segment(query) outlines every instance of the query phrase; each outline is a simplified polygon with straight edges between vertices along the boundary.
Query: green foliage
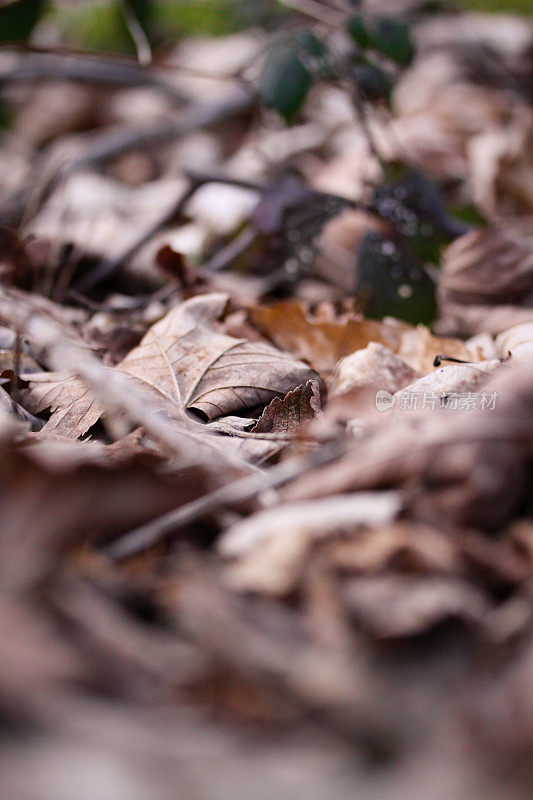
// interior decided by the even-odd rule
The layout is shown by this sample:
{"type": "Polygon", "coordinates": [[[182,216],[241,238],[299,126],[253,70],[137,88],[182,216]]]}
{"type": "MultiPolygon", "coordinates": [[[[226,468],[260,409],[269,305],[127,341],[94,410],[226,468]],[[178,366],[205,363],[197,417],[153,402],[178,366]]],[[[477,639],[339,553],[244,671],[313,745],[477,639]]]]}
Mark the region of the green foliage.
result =
{"type": "Polygon", "coordinates": [[[414,324],[422,323],[428,325],[434,320],[436,313],[435,285],[421,264],[397,242],[386,238],[376,232],[369,232],[363,238],[359,246],[357,255],[358,293],[363,303],[365,316],[376,319],[381,319],[385,316],[393,316],[414,324]]]}
{"type": "Polygon", "coordinates": [[[347,21],[347,29],[358,46],[364,50],[369,49],[377,51],[389,59],[402,66],[407,66],[411,61],[415,52],[408,25],[395,17],[389,16],[372,16],[364,17],[360,15],[354,15],[347,21]]]}
{"type": "Polygon", "coordinates": [[[370,43],[370,47],[374,48],[388,58],[403,66],[407,66],[411,61],[414,55],[414,47],[411,40],[409,27],[403,22],[395,18],[389,17],[380,17],[375,19],[371,25],[369,33],[370,43]]]}
{"type": "Polygon", "coordinates": [[[124,53],[133,54],[135,49],[119,4],[113,0],[104,3],[76,4],[71,3],[66,6],[58,7],[54,14],[54,20],[66,38],[79,48],[104,53],[124,53]]]}
{"type": "Polygon", "coordinates": [[[280,44],[273,48],[268,56],[259,81],[259,89],[260,95],[265,105],[276,110],[288,123],[296,116],[306,97],[311,84],[311,74],[302,62],[297,47],[293,44],[280,44]]]}
{"type": "Polygon", "coordinates": [[[145,31],[147,30],[153,17],[154,8],[157,3],[152,0],[127,0],[129,6],[138,21],[145,31]]]}
{"type": "Polygon", "coordinates": [[[363,18],[359,15],[354,15],[348,20],[347,27],[350,34],[358,46],[364,49],[368,48],[370,40],[363,18]]]}
{"type": "Polygon", "coordinates": [[[468,227],[450,215],[443,196],[438,185],[426,176],[414,170],[400,161],[393,161],[386,165],[384,178],[381,184],[374,188],[373,203],[378,214],[391,223],[396,231],[408,244],[412,252],[424,262],[439,263],[442,244],[465,233],[468,227]]]}
{"type": "Polygon", "coordinates": [[[228,34],[239,30],[241,26],[241,20],[238,5],[232,0],[204,0],[200,2],[192,2],[188,0],[172,0],[171,2],[154,4],[153,23],[161,32],[167,32],[175,37],[204,35],[217,36],[228,34]]]}
{"type": "Polygon", "coordinates": [[[259,80],[259,93],[265,105],[276,110],[288,123],[292,121],[304,102],[314,77],[332,77],[333,71],[326,45],[308,29],[300,29],[289,39],[274,46],[269,53],[259,80]]]}
{"type": "Polygon", "coordinates": [[[45,8],[45,0],[14,0],[14,2],[9,2],[0,6],[0,42],[25,42],[29,37],[34,27],[40,18],[45,8]]]}
{"type": "Polygon", "coordinates": [[[479,12],[488,13],[513,13],[527,15],[533,14],[533,0],[463,0],[463,7],[479,12]]]}

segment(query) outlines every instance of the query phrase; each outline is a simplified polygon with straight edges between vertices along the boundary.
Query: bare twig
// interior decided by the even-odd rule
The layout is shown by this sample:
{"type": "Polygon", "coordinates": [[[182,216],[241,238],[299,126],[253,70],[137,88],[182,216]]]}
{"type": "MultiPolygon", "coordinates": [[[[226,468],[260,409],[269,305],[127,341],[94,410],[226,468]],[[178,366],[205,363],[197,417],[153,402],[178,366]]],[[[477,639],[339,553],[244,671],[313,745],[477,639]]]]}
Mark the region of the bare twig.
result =
{"type": "Polygon", "coordinates": [[[136,48],[138,60],[140,64],[145,65],[150,64],[152,60],[152,53],[150,44],[146,35],[141,25],[128,0],[121,0],[121,9],[129,32],[134,42],[136,48]]]}
{"type": "Polygon", "coordinates": [[[163,80],[153,69],[127,59],[69,51],[65,52],[8,47],[0,48],[1,54],[10,54],[11,58],[1,60],[0,65],[0,85],[15,83],[42,83],[48,81],[68,81],[91,84],[102,84],[122,88],[136,88],[140,86],[157,90],[174,104],[180,106],[186,102],[186,98],[171,82],[163,80]]]}
{"type": "Polygon", "coordinates": [[[267,489],[279,488],[305,473],[338,459],[344,453],[344,448],[337,442],[332,445],[325,445],[310,454],[294,457],[261,473],[243,478],[203,496],[160,517],[128,533],[103,549],[103,555],[113,561],[121,561],[145,550],[163,539],[169,534],[194,521],[221,508],[252,499],[267,489]]]}

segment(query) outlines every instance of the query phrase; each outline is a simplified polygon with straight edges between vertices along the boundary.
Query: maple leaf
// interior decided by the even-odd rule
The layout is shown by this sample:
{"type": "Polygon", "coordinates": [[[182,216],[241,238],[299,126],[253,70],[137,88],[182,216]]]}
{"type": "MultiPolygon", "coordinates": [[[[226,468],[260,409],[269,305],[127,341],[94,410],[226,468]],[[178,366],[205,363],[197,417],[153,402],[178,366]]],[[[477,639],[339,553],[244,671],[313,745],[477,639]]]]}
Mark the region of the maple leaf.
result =
{"type": "Polygon", "coordinates": [[[217,328],[217,322],[223,314],[229,298],[224,294],[210,294],[195,297],[172,310],[149,330],[138,346],[131,351],[118,365],[119,369],[150,383],[170,399],[207,420],[265,405],[275,396],[281,396],[310,379],[318,379],[316,373],[305,364],[267,344],[232,338],[217,328]]]}

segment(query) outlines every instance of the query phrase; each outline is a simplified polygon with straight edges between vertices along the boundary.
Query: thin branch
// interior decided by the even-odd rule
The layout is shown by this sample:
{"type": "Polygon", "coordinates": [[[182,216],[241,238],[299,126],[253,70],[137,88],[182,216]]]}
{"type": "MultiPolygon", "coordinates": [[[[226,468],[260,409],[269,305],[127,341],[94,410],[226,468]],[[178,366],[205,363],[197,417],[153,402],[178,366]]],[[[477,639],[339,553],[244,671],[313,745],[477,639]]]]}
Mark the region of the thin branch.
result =
{"type": "Polygon", "coordinates": [[[121,537],[100,552],[111,561],[121,561],[143,551],[162,540],[169,534],[198,519],[221,508],[252,499],[265,490],[279,488],[305,473],[338,459],[346,450],[337,442],[332,445],[325,445],[310,454],[291,458],[263,472],[240,479],[169,512],[121,537]]]}
{"type": "Polygon", "coordinates": [[[121,0],[120,5],[128,30],[134,42],[139,63],[143,65],[147,65],[151,63],[152,59],[152,50],[148,39],[141,25],[128,0],[121,0]]]}
{"type": "Polygon", "coordinates": [[[161,79],[153,69],[147,69],[145,65],[127,59],[69,51],[64,52],[16,48],[9,46],[0,48],[0,53],[10,53],[13,57],[0,61],[0,86],[11,83],[42,83],[50,80],[55,81],[61,80],[82,83],[104,84],[124,88],[136,88],[140,86],[155,89],[168,98],[174,104],[181,107],[186,101],[186,97],[169,82],[161,79]]]}

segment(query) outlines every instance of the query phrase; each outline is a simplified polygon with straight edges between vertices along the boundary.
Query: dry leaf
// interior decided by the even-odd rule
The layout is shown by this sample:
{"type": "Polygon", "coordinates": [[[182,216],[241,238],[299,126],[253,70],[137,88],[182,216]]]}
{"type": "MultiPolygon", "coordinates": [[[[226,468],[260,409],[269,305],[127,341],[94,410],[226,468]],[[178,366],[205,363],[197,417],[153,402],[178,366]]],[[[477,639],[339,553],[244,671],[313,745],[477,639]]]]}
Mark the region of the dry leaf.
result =
{"type": "Polygon", "coordinates": [[[346,587],[344,595],[346,604],[360,626],[380,638],[413,636],[432,628],[450,619],[459,619],[468,624],[480,622],[487,613],[490,607],[488,599],[482,591],[464,582],[449,578],[386,575],[351,579],[346,587]]]}
{"type": "Polygon", "coordinates": [[[229,298],[223,294],[212,294],[194,297],[171,311],[150,329],[141,342],[117,367],[150,383],[170,399],[208,420],[264,405],[276,396],[283,395],[306,381],[318,377],[306,365],[266,344],[229,337],[217,327],[217,322],[223,314],[229,298]]]}
{"type": "Polygon", "coordinates": [[[264,410],[256,425],[252,428],[252,433],[294,434],[300,427],[314,419],[321,410],[320,389],[318,382],[312,380],[290,392],[282,399],[275,397],[264,410]]]}
{"type": "Polygon", "coordinates": [[[394,393],[416,379],[419,375],[403,361],[391,350],[378,343],[371,342],[367,347],[343,358],[338,364],[331,381],[330,395],[334,396],[347,393],[362,386],[374,385],[390,393],[394,393]]]}
{"type": "MultiPolygon", "coordinates": [[[[470,364],[457,364],[441,367],[395,393],[395,405],[402,407],[402,398],[417,395],[421,396],[426,395],[426,399],[435,396],[439,398],[451,395],[463,395],[477,391],[497,369],[502,368],[500,360],[492,360],[470,364]]],[[[470,405],[466,404],[462,408],[476,408],[476,397],[470,397],[470,405]]]]}
{"type": "MultiPolygon", "coordinates": [[[[95,399],[93,391],[82,379],[72,375],[62,375],[58,373],[43,373],[28,378],[28,388],[22,391],[24,406],[37,415],[48,408],[52,412],[42,431],[76,439],[83,435],[99,420],[106,409],[95,399]]],[[[132,385],[140,386],[153,403],[155,407],[171,415],[173,410],[167,398],[150,385],[132,376],[127,376],[132,385]]]]}
{"type": "Polygon", "coordinates": [[[372,341],[377,341],[396,350],[401,337],[401,332],[410,326],[393,319],[385,323],[353,317],[342,321],[320,321],[311,317],[300,303],[293,301],[284,301],[268,307],[257,307],[250,309],[250,317],[259,330],[280,347],[307,361],[320,372],[332,371],[339,359],[355,351],[365,347],[372,341]]]}
{"type": "Polygon", "coordinates": [[[334,502],[327,500],[295,504],[262,511],[237,524],[223,535],[219,542],[220,552],[227,557],[239,558],[237,562],[228,571],[229,578],[234,586],[243,589],[282,595],[293,589],[306,561],[307,553],[313,543],[343,533],[350,533],[361,527],[376,527],[385,524],[395,518],[401,507],[401,497],[395,492],[382,493],[362,493],[336,497],[334,502]]]}
{"type": "Polygon", "coordinates": [[[510,354],[513,358],[531,358],[533,355],[533,319],[532,322],[516,325],[500,333],[495,342],[498,355],[505,360],[510,354]]]}
{"type": "Polygon", "coordinates": [[[81,436],[99,420],[104,411],[103,406],[96,402],[93,392],[85,382],[72,375],[62,375],[58,373],[44,373],[32,376],[27,389],[23,390],[22,394],[24,406],[33,413],[38,414],[48,409],[52,412],[43,429],[47,432],[73,438],[77,438],[81,436]]]}
{"type": "Polygon", "coordinates": [[[502,228],[493,227],[473,231],[457,239],[445,251],[438,291],[440,316],[439,329],[468,335],[483,331],[497,333],[504,329],[498,325],[508,327],[522,319],[516,317],[515,310],[525,306],[523,313],[529,314],[528,297],[533,289],[533,250],[528,242],[502,228]],[[511,306],[509,315],[505,316],[506,306],[511,306]],[[492,320],[487,321],[487,314],[492,315],[492,320]],[[503,315],[502,320],[497,316],[498,312],[503,315]]]}
{"type": "Polygon", "coordinates": [[[426,373],[431,370],[435,356],[442,353],[467,360],[473,359],[473,355],[461,341],[434,337],[423,325],[413,327],[397,319],[388,317],[381,321],[369,320],[347,314],[338,320],[321,320],[311,317],[300,303],[292,301],[284,301],[268,307],[264,306],[250,309],[250,317],[259,330],[279,346],[306,360],[321,373],[331,372],[341,358],[366,347],[372,342],[380,343],[399,355],[413,370],[426,373]]]}

